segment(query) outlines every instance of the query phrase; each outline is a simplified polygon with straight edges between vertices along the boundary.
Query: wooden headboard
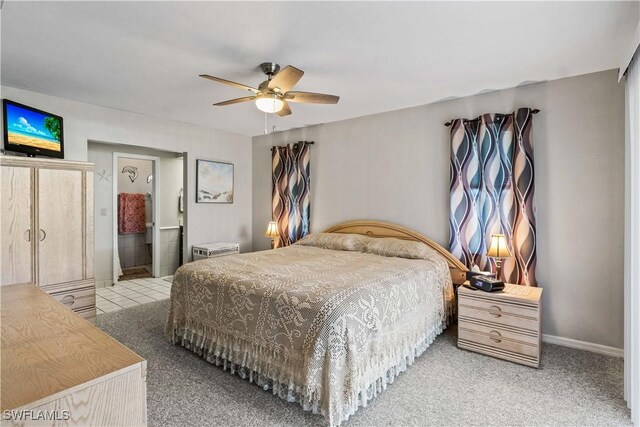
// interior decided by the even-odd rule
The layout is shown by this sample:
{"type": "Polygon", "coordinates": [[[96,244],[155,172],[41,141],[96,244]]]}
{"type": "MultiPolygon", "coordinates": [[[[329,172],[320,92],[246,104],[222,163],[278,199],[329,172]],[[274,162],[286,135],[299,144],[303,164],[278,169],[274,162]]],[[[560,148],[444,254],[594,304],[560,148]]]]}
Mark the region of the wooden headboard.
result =
{"type": "Polygon", "coordinates": [[[450,268],[453,282],[457,284],[463,283],[466,279],[467,267],[448,251],[437,243],[418,232],[399,225],[380,221],[362,220],[356,220],[335,225],[324,231],[328,233],[359,234],[378,238],[391,237],[401,239],[421,242],[427,245],[436,251],[446,259],[450,268]]]}

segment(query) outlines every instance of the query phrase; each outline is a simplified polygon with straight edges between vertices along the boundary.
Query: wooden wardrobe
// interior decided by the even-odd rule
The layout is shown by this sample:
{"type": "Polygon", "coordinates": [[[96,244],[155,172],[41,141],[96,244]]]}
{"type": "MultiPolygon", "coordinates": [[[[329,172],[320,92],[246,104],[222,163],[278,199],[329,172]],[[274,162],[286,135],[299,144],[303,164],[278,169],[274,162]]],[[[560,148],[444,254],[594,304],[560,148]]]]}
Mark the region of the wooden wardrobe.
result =
{"type": "Polygon", "coordinates": [[[96,312],[95,306],[94,253],[93,163],[10,156],[0,156],[1,179],[0,222],[0,236],[2,251],[0,277],[0,285],[5,285],[32,282],[85,319],[95,321],[96,312]]]}

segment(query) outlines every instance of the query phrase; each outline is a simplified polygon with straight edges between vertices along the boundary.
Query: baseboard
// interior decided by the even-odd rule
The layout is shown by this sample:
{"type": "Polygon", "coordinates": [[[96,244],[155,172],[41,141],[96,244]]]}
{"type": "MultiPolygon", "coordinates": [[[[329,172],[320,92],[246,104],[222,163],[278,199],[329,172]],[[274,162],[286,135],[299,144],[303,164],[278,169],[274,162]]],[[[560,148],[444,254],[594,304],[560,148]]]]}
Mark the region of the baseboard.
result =
{"type": "Polygon", "coordinates": [[[545,334],[543,334],[543,341],[552,344],[560,345],[564,346],[612,356],[622,358],[624,354],[624,350],[621,348],[612,347],[588,342],[567,338],[545,334]]]}

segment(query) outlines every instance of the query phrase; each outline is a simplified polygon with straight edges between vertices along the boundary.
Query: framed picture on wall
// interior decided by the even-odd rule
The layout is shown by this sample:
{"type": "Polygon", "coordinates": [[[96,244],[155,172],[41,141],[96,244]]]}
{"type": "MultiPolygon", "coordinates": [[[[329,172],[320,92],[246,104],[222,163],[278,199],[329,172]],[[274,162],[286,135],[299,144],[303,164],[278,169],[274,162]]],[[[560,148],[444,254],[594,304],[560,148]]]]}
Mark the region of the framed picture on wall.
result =
{"type": "Polygon", "coordinates": [[[200,159],[196,159],[196,203],[221,203],[226,204],[233,203],[234,195],[234,165],[231,163],[220,162],[200,159]]]}

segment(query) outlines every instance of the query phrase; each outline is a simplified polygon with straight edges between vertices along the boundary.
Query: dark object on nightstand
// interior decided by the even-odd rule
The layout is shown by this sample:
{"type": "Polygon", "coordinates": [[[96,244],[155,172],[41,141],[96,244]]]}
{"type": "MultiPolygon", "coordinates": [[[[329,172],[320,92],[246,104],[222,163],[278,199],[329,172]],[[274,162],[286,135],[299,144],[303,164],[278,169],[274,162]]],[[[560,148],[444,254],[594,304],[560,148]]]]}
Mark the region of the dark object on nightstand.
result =
{"type": "Polygon", "coordinates": [[[477,276],[491,277],[495,277],[495,274],[489,271],[473,271],[471,270],[466,272],[466,280],[470,280],[472,277],[477,276]]]}
{"type": "Polygon", "coordinates": [[[488,292],[492,292],[501,291],[504,289],[504,282],[494,278],[479,275],[471,278],[469,282],[470,282],[470,287],[488,292]]]}

